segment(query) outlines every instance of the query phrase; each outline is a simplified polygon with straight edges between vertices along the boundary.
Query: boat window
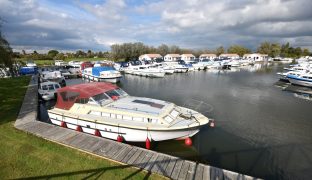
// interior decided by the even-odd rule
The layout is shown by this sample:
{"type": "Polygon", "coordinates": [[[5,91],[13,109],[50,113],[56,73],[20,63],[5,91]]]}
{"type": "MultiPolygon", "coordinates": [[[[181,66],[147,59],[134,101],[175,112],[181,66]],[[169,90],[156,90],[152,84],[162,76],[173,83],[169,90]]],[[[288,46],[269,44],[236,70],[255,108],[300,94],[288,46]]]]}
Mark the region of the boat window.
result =
{"type": "Polygon", "coordinates": [[[105,117],[110,117],[110,113],[108,113],[102,112],[102,116],[105,117]]]}
{"type": "Polygon", "coordinates": [[[101,116],[101,112],[95,111],[90,111],[89,114],[101,116]]]}
{"type": "Polygon", "coordinates": [[[127,96],[128,94],[124,91],[122,89],[118,88],[119,89],[115,89],[116,92],[122,96],[127,96]]]}
{"type": "Polygon", "coordinates": [[[133,117],[133,120],[136,121],[142,122],[143,120],[143,118],[139,117],[133,117]]]}
{"type": "Polygon", "coordinates": [[[173,120],[170,116],[166,116],[164,119],[166,122],[170,124],[173,120]]]}
{"type": "Polygon", "coordinates": [[[42,90],[48,90],[48,89],[47,85],[43,85],[42,88],[42,90]]]}
{"type": "Polygon", "coordinates": [[[84,104],[88,103],[89,99],[87,98],[79,98],[81,99],[77,99],[76,102],[77,103],[84,104]]]}
{"type": "Polygon", "coordinates": [[[111,118],[117,119],[116,118],[116,114],[110,114],[111,118]]]}
{"type": "Polygon", "coordinates": [[[119,93],[118,93],[114,90],[109,90],[111,91],[107,91],[106,93],[109,97],[113,99],[113,95],[115,98],[116,96],[119,97],[120,96],[119,93]]]}
{"type": "Polygon", "coordinates": [[[122,115],[116,115],[117,120],[118,119],[122,119],[122,115]]]}
{"type": "Polygon", "coordinates": [[[158,123],[158,119],[152,119],[152,121],[150,122],[154,123],[158,123]]]}
{"type": "Polygon", "coordinates": [[[53,85],[55,86],[55,89],[57,89],[61,87],[57,84],[53,85]]]}
{"type": "Polygon", "coordinates": [[[54,88],[53,84],[49,84],[48,87],[49,90],[54,90],[54,88]]]}
{"type": "Polygon", "coordinates": [[[174,118],[176,118],[179,114],[179,112],[178,111],[174,109],[174,110],[171,111],[170,115],[174,118]]]}
{"type": "Polygon", "coordinates": [[[126,120],[132,120],[132,117],[128,116],[123,116],[123,119],[126,120]]]}
{"type": "Polygon", "coordinates": [[[100,94],[98,94],[92,97],[95,101],[100,101],[98,102],[105,100],[109,98],[104,94],[102,93],[100,94]]]}

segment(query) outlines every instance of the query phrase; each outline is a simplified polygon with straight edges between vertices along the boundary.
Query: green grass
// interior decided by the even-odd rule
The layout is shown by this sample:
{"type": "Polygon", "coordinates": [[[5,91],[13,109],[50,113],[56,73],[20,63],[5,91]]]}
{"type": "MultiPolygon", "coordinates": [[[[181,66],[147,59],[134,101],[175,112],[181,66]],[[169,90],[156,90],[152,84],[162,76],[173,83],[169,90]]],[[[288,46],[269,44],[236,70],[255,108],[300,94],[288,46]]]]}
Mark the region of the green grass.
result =
{"type": "Polygon", "coordinates": [[[122,165],[94,156],[54,143],[24,132],[14,128],[13,124],[16,119],[26,91],[30,78],[28,77],[17,77],[19,78],[0,79],[0,137],[0,179],[24,178],[28,177],[45,179],[49,178],[74,179],[80,179],[84,178],[93,179],[142,179],[146,178],[155,179],[164,179],[164,177],[153,174],[149,174],[144,171],[124,165],[122,165]]]}

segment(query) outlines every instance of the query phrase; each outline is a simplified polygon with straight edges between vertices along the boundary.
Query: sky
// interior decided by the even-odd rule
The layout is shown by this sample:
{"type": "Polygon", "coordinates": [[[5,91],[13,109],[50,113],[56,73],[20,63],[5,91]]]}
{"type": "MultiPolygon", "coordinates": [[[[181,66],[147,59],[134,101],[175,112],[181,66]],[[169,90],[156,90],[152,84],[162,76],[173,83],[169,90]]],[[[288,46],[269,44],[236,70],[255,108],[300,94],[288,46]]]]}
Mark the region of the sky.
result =
{"type": "Polygon", "coordinates": [[[90,50],[95,51],[109,51],[111,44],[131,42],[142,42],[147,45],[156,47],[162,44],[175,45],[185,48],[196,49],[214,49],[220,46],[241,45],[256,51],[260,43],[266,41],[280,43],[289,42],[291,46],[312,49],[312,0],[0,0],[1,33],[7,39],[15,51],[27,50],[47,51],[51,49],[56,49],[62,51],[90,50]]]}

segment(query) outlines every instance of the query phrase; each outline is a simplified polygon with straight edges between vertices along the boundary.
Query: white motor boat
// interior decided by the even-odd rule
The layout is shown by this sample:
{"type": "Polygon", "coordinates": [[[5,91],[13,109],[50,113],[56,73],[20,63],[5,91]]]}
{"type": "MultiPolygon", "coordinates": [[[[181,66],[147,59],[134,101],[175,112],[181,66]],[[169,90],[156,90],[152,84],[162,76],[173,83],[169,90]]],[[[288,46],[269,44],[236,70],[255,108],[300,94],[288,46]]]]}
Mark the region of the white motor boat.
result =
{"type": "Polygon", "coordinates": [[[279,79],[283,81],[288,81],[290,80],[286,77],[289,75],[294,75],[298,76],[304,73],[306,73],[306,71],[289,71],[287,72],[278,72],[277,75],[279,75],[279,79]]]}
{"type": "Polygon", "coordinates": [[[104,81],[108,82],[115,83],[119,82],[122,76],[120,72],[115,69],[114,67],[108,66],[102,66],[98,67],[93,67],[85,68],[82,72],[82,78],[88,79],[94,81],[104,81]]]}
{"type": "Polygon", "coordinates": [[[43,70],[40,74],[40,80],[41,82],[52,81],[59,83],[63,86],[67,85],[66,84],[65,78],[60,71],[47,69],[43,69],[43,70]]]}
{"type": "Polygon", "coordinates": [[[191,63],[194,68],[194,70],[204,70],[205,69],[205,65],[203,63],[199,63],[195,61],[191,61],[193,62],[190,62],[190,65],[191,63]]]}
{"type": "Polygon", "coordinates": [[[303,73],[299,75],[294,75],[290,74],[286,76],[292,85],[293,84],[302,86],[311,87],[312,87],[312,73],[310,72],[306,72],[308,73],[303,73]]]}
{"type": "Polygon", "coordinates": [[[120,88],[110,83],[96,82],[91,83],[80,84],[58,89],[57,94],[57,102],[54,108],[48,111],[49,116],[52,123],[60,126],[69,128],[115,140],[122,137],[124,141],[139,142],[145,142],[147,138],[152,141],[161,141],[173,139],[181,139],[190,137],[198,133],[201,127],[207,125],[210,120],[199,112],[183,107],[178,106],[173,103],[165,101],[143,97],[138,97],[130,96],[120,88]]]}
{"type": "Polygon", "coordinates": [[[240,62],[237,60],[232,60],[226,64],[230,65],[232,67],[239,67],[240,66],[240,62]]]}
{"type": "Polygon", "coordinates": [[[69,60],[68,65],[72,66],[76,68],[80,68],[80,67],[82,63],[81,61],[77,61],[73,60],[75,61],[70,61],[69,60]]]}
{"type": "Polygon", "coordinates": [[[37,65],[32,61],[30,60],[26,62],[26,67],[37,67],[37,65]]]}
{"type": "Polygon", "coordinates": [[[59,85],[59,83],[49,81],[47,82],[40,83],[38,90],[38,92],[42,98],[43,99],[47,101],[48,100],[54,99],[56,97],[56,93],[57,89],[58,89],[62,86],[59,85]]]}
{"type": "Polygon", "coordinates": [[[68,64],[62,60],[55,60],[55,66],[64,66],[68,64]]]}

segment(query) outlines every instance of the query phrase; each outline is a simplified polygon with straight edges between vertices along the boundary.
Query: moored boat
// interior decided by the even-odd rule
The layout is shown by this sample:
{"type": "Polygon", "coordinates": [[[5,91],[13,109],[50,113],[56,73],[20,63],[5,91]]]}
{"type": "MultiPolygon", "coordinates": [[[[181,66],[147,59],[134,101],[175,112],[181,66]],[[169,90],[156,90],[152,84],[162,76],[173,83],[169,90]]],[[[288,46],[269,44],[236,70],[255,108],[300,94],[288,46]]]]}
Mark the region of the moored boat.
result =
{"type": "Polygon", "coordinates": [[[285,77],[287,77],[291,84],[299,85],[301,86],[312,87],[312,73],[308,72],[310,73],[303,73],[299,75],[294,75],[290,74],[285,77]]]}
{"type": "Polygon", "coordinates": [[[57,90],[57,102],[54,108],[48,111],[49,116],[52,123],[61,126],[65,126],[71,129],[81,129],[84,133],[95,134],[107,138],[116,140],[120,135],[125,141],[140,142],[144,142],[148,138],[154,141],[160,141],[174,139],[181,139],[193,136],[198,133],[201,127],[209,123],[209,119],[200,113],[190,109],[178,106],[172,103],[160,100],[142,97],[136,97],[130,96],[120,88],[110,83],[98,82],[82,84],[68,86],[57,90]]]}
{"type": "Polygon", "coordinates": [[[115,83],[119,82],[122,76],[120,72],[115,69],[114,67],[108,66],[102,66],[98,67],[93,67],[85,68],[82,72],[82,78],[88,79],[94,81],[104,81],[108,82],[115,83]]]}

